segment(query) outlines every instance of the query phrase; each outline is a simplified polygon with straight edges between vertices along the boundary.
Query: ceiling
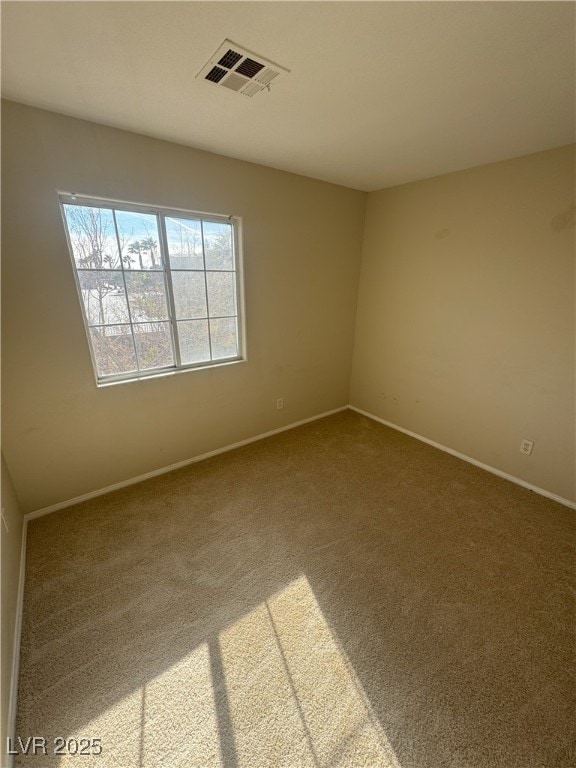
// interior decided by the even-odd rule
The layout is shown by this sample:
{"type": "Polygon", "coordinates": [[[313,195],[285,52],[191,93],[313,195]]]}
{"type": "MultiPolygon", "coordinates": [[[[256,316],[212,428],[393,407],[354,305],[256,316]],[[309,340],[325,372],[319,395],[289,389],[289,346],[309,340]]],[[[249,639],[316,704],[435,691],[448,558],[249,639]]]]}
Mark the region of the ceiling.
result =
{"type": "Polygon", "coordinates": [[[575,141],[575,4],[571,2],[2,2],[2,89],[5,98],[245,160],[368,191],[567,144],[575,141]],[[194,78],[225,37],[291,70],[252,99],[194,78]]]}

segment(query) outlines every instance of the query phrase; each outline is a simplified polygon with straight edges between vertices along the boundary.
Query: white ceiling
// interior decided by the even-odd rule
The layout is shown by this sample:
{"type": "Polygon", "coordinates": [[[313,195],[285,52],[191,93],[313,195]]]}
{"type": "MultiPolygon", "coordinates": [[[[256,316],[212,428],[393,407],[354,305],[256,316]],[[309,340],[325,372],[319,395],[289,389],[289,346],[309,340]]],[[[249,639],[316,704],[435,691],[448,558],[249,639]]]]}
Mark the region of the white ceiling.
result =
{"type": "Polygon", "coordinates": [[[2,2],[2,76],[4,97],[71,115],[364,190],[372,190],[574,142],[575,90],[575,3],[562,2],[2,2]],[[225,37],[292,70],[267,91],[249,98],[194,78],[225,37]]]}

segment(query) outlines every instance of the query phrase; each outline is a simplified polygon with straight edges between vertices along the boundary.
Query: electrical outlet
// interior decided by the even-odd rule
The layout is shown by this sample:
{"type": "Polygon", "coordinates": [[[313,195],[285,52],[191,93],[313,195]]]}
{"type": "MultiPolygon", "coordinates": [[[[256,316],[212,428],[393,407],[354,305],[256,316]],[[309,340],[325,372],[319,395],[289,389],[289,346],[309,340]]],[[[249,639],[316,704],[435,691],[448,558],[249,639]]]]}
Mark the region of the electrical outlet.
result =
{"type": "Polygon", "coordinates": [[[278,398],[276,401],[276,408],[279,410],[283,409],[284,405],[283,398],[278,398]]]}
{"type": "Polygon", "coordinates": [[[531,455],[533,449],[534,443],[535,442],[525,439],[521,441],[520,448],[520,452],[526,455],[531,455]]]}

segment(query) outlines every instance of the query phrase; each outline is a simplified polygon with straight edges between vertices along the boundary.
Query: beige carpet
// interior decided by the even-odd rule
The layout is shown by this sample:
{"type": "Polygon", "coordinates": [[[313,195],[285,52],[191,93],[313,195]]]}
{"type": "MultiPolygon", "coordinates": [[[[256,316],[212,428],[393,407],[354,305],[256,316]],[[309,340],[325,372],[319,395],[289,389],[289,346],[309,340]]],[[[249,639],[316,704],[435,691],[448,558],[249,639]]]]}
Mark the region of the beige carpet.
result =
{"type": "Polygon", "coordinates": [[[16,765],[134,768],[261,768],[338,768],[565,768],[576,765],[573,596],[575,512],[353,413],[344,412],[178,471],[37,520],[30,524],[17,734],[102,739],[101,757],[18,757],[16,765]]]}

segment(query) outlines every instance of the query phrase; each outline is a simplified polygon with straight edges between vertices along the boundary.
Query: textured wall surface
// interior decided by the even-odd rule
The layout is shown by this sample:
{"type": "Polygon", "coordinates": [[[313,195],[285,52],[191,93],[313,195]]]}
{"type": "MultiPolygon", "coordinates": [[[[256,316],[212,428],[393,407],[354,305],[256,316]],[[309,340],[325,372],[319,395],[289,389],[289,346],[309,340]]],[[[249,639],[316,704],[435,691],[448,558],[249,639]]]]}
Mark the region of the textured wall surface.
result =
{"type": "Polygon", "coordinates": [[[567,768],[576,764],[573,715],[576,699],[573,658],[574,511],[350,411],[346,411],[146,482],[30,521],[17,733],[102,738],[102,758],[82,761],[77,757],[16,758],[16,765],[64,768],[92,765],[102,768],[265,768],[567,768]]]}
{"type": "Polygon", "coordinates": [[[3,111],[3,302],[4,450],[24,511],[37,510],[348,403],[355,317],[356,333],[351,389],[353,405],[566,498],[575,499],[574,478],[574,147],[566,147],[365,195],[355,191],[8,102],[3,111]],[[243,216],[248,361],[241,364],[98,389],[95,384],[57,201],[57,191],[70,191],[123,200],[243,216]],[[530,458],[518,453],[523,438],[536,442],[530,458]],[[360,288],[357,292],[362,234],[364,245],[360,288]],[[284,411],[275,410],[276,397],[284,397],[284,411]]]}
{"type": "Polygon", "coordinates": [[[570,500],[575,500],[575,308],[574,145],[373,193],[368,198],[351,392],[351,404],[389,421],[570,500]],[[521,455],[518,448],[524,437],[535,442],[532,456],[521,455]]]}
{"type": "Polygon", "coordinates": [[[39,509],[346,404],[348,396],[365,200],[363,193],[5,101],[3,109],[3,327],[4,449],[24,511],[39,509]],[[58,190],[204,212],[232,214],[243,218],[247,344],[248,362],[104,388],[96,388],[58,204],[58,190]],[[275,410],[277,397],[284,397],[284,411],[275,410]]]}
{"type": "Polygon", "coordinates": [[[6,764],[5,757],[11,678],[14,650],[14,637],[17,607],[23,525],[23,518],[8,469],[2,454],[1,463],[1,481],[2,513],[7,524],[1,523],[1,599],[2,603],[1,624],[2,629],[1,646],[1,711],[2,715],[0,725],[0,758],[2,765],[6,764]]]}

